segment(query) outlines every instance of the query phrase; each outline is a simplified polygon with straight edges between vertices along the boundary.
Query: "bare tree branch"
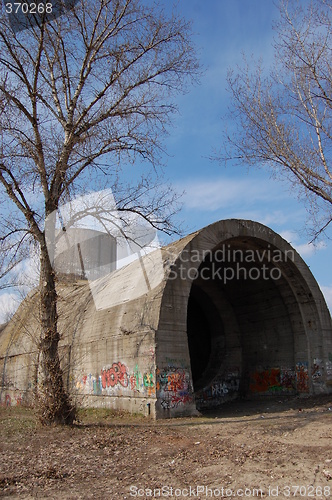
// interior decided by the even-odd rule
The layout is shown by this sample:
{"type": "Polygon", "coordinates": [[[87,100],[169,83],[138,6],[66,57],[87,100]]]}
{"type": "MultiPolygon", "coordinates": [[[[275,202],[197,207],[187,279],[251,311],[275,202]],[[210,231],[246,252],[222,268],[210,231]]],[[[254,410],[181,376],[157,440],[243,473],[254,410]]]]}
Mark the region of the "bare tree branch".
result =
{"type": "Polygon", "coordinates": [[[332,5],[330,0],[311,1],[306,5],[296,0],[279,0],[281,19],[276,25],[275,60],[274,69],[268,74],[259,63],[245,61],[244,66],[235,71],[228,71],[228,85],[232,100],[230,116],[235,125],[232,134],[225,135],[223,151],[214,157],[220,161],[238,160],[246,165],[265,166],[275,175],[285,176],[304,196],[310,209],[312,218],[310,222],[312,233],[318,237],[330,223],[332,210],[332,168],[331,164],[332,116],[332,46],[331,42],[332,32],[331,25],[332,5]]]}
{"type": "MultiPolygon", "coordinates": [[[[175,13],[167,16],[157,4],[134,0],[80,0],[74,7],[48,23],[42,20],[28,29],[14,33],[3,16],[0,20],[0,195],[10,208],[1,215],[2,229],[0,244],[7,244],[19,236],[22,228],[37,242],[40,253],[40,320],[42,334],[40,340],[41,381],[40,386],[43,404],[42,418],[44,422],[72,422],[73,412],[63,385],[58,348],[56,277],[46,239],[46,223],[62,204],[72,196],[86,190],[90,179],[90,191],[101,185],[111,186],[119,205],[119,213],[125,210],[138,215],[152,226],[169,234],[178,232],[172,221],[178,198],[157,176],[153,179],[146,174],[136,186],[117,183],[122,168],[129,163],[133,164],[138,157],[145,159],[156,171],[164,138],[176,107],[172,101],[174,95],[184,91],[199,76],[199,68],[191,38],[191,26],[175,13]]],[[[13,260],[3,262],[3,276],[10,276],[18,256],[13,245],[12,250],[13,260]]],[[[95,210],[96,215],[103,221],[103,215],[95,210]]]]}

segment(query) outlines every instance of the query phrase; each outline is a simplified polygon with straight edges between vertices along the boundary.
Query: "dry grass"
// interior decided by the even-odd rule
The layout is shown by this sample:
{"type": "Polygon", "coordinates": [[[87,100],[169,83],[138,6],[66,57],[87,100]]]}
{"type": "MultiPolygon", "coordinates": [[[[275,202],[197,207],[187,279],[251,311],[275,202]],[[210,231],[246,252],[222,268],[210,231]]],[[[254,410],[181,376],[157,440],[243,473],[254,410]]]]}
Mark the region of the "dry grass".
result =
{"type": "MultiPolygon", "coordinates": [[[[221,411],[194,418],[186,418],[154,422],[143,417],[119,414],[106,410],[80,410],[78,423],[70,427],[53,426],[42,427],[32,410],[24,408],[0,408],[0,496],[4,498],[105,499],[132,499],[130,487],[158,489],[164,486],[182,489],[202,485],[212,488],[261,488],[266,498],[269,487],[284,487],[291,484],[313,488],[315,495],[306,495],[305,498],[330,498],[324,492],[332,491],[332,397],[277,401],[241,402],[226,406],[221,411]]],[[[208,498],[199,494],[196,498],[208,498]]],[[[139,498],[149,498],[145,494],[139,498]]]]}

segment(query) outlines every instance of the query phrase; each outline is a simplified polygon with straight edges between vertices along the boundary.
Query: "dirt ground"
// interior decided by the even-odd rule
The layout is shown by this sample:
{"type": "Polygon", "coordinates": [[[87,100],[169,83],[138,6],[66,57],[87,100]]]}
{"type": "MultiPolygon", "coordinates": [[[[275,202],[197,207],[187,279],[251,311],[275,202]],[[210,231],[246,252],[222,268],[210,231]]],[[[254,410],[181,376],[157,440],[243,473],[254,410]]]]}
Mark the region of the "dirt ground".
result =
{"type": "Polygon", "coordinates": [[[204,499],[209,498],[332,498],[332,397],[302,399],[247,401],[232,403],[215,412],[196,417],[153,422],[142,417],[115,416],[106,411],[87,410],[80,412],[80,422],[71,427],[41,427],[32,411],[22,408],[0,408],[1,429],[0,464],[0,498],[36,499],[73,499],[188,498],[204,499]]]}

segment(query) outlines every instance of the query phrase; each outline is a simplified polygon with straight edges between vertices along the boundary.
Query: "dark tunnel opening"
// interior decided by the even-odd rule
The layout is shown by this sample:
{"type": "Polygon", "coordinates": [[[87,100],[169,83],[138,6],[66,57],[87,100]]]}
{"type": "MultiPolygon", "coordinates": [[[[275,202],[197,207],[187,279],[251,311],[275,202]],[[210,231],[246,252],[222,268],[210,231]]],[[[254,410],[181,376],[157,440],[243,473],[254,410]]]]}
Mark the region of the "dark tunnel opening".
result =
{"type": "Polygon", "coordinates": [[[188,341],[194,389],[196,391],[200,390],[216,376],[220,368],[220,362],[224,355],[224,350],[225,344],[223,323],[218,309],[214,303],[209,286],[193,285],[189,296],[187,316],[187,329],[188,341]]]}
{"type": "Polygon", "coordinates": [[[188,305],[188,340],[191,363],[192,375],[194,387],[202,376],[209,362],[211,351],[211,331],[208,319],[198,300],[191,294],[188,305]]]}
{"type": "MultiPolygon", "coordinates": [[[[283,275],[283,263],[275,263],[259,257],[259,262],[240,261],[241,273],[237,274],[239,267],[239,260],[218,263],[212,255],[200,264],[197,277],[193,282],[188,302],[187,317],[187,327],[188,343],[196,404],[199,409],[205,406],[215,406],[240,396],[294,394],[298,392],[295,352],[300,350],[304,368],[307,360],[307,341],[297,300],[291,288],[283,275]],[[223,274],[215,271],[219,268],[225,269],[226,265],[230,276],[234,275],[236,279],[222,280],[223,274]],[[272,269],[279,270],[273,273],[278,279],[271,278],[272,269]],[[258,272],[264,267],[264,275],[258,272]]],[[[237,256],[249,249],[262,250],[255,241],[237,241],[229,243],[229,251],[237,251],[237,256]]],[[[309,387],[303,390],[309,393],[309,387]]]]}

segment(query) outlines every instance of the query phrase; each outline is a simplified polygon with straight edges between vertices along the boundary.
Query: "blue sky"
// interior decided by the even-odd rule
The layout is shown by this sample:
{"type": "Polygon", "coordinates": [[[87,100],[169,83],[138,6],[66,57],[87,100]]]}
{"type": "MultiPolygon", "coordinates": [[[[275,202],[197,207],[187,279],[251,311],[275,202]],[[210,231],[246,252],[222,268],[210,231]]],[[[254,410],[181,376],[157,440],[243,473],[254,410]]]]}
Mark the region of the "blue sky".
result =
{"type": "MultiPolygon", "coordinates": [[[[280,234],[296,248],[305,260],[321,287],[332,311],[332,273],[329,260],[332,244],[326,238],[315,246],[308,245],[309,237],[305,232],[307,214],[304,206],[283,182],[270,179],[268,173],[259,169],[249,170],[231,164],[226,168],[209,159],[215,149],[220,148],[222,132],[227,123],[224,118],[229,104],[229,95],[226,90],[226,76],[228,68],[241,64],[243,53],[262,59],[266,66],[273,63],[273,36],[272,22],[278,18],[278,10],[273,0],[178,0],[177,9],[185,17],[192,20],[195,40],[202,66],[206,69],[199,85],[191,88],[188,93],[177,98],[179,113],[174,119],[174,123],[165,142],[166,154],[163,159],[165,175],[178,191],[185,191],[182,201],[184,206],[177,218],[183,222],[184,231],[188,233],[221,219],[232,218],[241,218],[254,220],[264,223],[280,234]]],[[[3,309],[0,301],[0,323],[2,313],[11,297],[3,299],[3,309]]],[[[170,9],[170,0],[160,0],[166,9],[170,9]]]]}
{"type": "Polygon", "coordinates": [[[273,40],[275,33],[272,28],[273,21],[278,19],[279,12],[273,0],[195,0],[180,0],[177,5],[181,13],[193,21],[193,29],[202,64],[206,69],[200,84],[178,99],[180,112],[166,142],[166,147],[169,157],[164,159],[166,166],[165,171],[167,176],[179,190],[185,190],[183,211],[178,215],[190,232],[220,219],[237,217],[259,221],[267,225],[280,234],[296,248],[309,266],[322,289],[329,305],[332,310],[332,273],[330,264],[331,242],[326,238],[314,246],[307,243],[311,240],[306,231],[307,213],[303,203],[297,197],[296,192],[291,192],[287,183],[270,179],[268,172],[258,169],[249,170],[233,165],[225,167],[208,159],[214,151],[220,147],[223,128],[228,125],[224,118],[229,104],[229,95],[226,89],[227,68],[242,64],[243,52],[248,56],[254,55],[255,59],[262,58],[265,67],[273,64],[273,40]]]}

